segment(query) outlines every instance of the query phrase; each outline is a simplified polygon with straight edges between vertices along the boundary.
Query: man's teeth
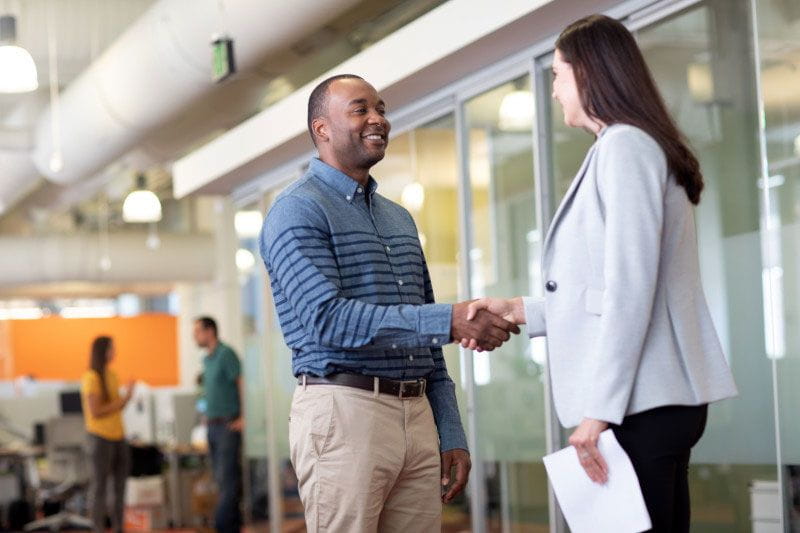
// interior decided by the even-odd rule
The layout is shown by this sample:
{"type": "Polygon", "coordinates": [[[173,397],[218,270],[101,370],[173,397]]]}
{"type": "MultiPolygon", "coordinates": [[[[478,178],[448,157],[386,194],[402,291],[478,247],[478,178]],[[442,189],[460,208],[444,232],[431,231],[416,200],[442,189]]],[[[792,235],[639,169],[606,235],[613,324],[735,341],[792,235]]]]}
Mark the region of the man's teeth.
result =
{"type": "Polygon", "coordinates": [[[372,140],[382,140],[383,138],[381,135],[373,134],[369,135],[367,135],[366,138],[372,140]]]}

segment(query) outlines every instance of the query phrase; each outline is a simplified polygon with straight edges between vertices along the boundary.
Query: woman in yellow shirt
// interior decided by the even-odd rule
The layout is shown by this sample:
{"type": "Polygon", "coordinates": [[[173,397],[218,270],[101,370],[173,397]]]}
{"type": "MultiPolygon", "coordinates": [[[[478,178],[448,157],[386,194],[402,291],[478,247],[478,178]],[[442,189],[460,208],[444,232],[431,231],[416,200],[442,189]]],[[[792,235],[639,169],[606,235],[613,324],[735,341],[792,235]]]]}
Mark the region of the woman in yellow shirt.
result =
{"type": "Polygon", "coordinates": [[[90,368],[82,377],[81,386],[81,396],[86,428],[89,435],[89,447],[92,472],[89,494],[91,515],[96,531],[104,531],[106,516],[106,489],[108,477],[113,477],[114,497],[114,506],[110,513],[113,531],[122,532],[123,522],[124,490],[130,467],[129,449],[124,437],[122,410],[131,398],[134,388],[134,383],[130,382],[124,395],[120,396],[117,375],[107,367],[115,355],[113,341],[110,337],[100,336],[93,341],[91,349],[90,368]]]}

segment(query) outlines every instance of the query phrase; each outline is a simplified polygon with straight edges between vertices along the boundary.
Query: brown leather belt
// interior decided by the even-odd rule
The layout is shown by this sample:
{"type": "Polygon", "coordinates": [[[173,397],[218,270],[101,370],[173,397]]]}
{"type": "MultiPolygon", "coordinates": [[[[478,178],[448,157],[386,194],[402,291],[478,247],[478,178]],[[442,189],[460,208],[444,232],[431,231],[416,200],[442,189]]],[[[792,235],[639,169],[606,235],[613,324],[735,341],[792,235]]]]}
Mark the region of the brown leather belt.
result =
{"type": "MultiPolygon", "coordinates": [[[[309,375],[301,375],[298,379],[298,384],[303,385],[305,380],[305,385],[337,385],[351,387],[374,392],[376,378],[362,375],[343,373],[338,373],[323,377],[317,377],[309,375]]],[[[394,380],[386,378],[378,378],[378,392],[395,396],[401,399],[423,397],[426,389],[426,379],[422,378],[411,380],[394,380]]]]}
{"type": "Polygon", "coordinates": [[[221,424],[226,424],[236,420],[239,416],[229,416],[227,417],[218,417],[210,418],[206,421],[208,425],[221,424]]]}

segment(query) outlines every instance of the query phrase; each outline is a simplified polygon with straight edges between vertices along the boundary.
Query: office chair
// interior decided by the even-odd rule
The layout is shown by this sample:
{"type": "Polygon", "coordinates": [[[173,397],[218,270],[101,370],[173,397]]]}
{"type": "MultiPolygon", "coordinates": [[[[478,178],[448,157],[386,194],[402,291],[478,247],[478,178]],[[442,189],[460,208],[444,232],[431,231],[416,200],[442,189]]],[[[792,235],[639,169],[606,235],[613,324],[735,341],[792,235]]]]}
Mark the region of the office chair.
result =
{"type": "Polygon", "coordinates": [[[85,434],[82,417],[72,415],[48,420],[46,430],[46,451],[50,474],[59,480],[49,487],[45,487],[35,467],[29,473],[30,483],[36,490],[37,507],[42,508],[46,502],[55,501],[61,502],[64,508],[60,512],[26,524],[23,530],[30,531],[45,529],[52,531],[59,531],[64,528],[75,529],[93,529],[93,521],[67,509],[69,503],[84,492],[88,486],[87,467],[84,449],[85,434]]]}

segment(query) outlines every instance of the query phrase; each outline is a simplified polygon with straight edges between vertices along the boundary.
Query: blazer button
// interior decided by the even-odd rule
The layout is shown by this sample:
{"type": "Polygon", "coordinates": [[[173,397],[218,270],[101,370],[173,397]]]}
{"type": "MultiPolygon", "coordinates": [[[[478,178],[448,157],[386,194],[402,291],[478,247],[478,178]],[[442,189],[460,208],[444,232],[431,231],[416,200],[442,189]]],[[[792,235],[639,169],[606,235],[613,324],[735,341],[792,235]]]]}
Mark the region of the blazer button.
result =
{"type": "Polygon", "coordinates": [[[546,282],[545,287],[548,292],[555,292],[557,289],[557,283],[551,280],[550,280],[546,282]]]}

